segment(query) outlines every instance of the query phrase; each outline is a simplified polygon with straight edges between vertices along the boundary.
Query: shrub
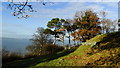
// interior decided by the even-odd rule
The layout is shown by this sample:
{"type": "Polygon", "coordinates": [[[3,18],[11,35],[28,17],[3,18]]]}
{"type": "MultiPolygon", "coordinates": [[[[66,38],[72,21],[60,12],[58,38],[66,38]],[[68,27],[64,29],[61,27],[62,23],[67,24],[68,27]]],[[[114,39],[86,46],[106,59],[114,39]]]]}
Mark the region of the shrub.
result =
{"type": "Polygon", "coordinates": [[[50,44],[43,44],[45,45],[41,47],[43,48],[38,49],[38,46],[36,49],[32,49],[35,51],[28,51],[28,53],[24,56],[27,57],[32,57],[45,55],[59,52],[60,51],[64,50],[65,49],[61,46],[50,44]]]}
{"type": "Polygon", "coordinates": [[[53,45],[51,44],[46,46],[46,51],[49,53],[55,53],[63,50],[65,49],[61,46],[53,45]]]}
{"type": "Polygon", "coordinates": [[[17,52],[11,52],[5,49],[2,49],[2,63],[6,63],[11,61],[18,60],[23,58],[21,54],[17,52]]]}

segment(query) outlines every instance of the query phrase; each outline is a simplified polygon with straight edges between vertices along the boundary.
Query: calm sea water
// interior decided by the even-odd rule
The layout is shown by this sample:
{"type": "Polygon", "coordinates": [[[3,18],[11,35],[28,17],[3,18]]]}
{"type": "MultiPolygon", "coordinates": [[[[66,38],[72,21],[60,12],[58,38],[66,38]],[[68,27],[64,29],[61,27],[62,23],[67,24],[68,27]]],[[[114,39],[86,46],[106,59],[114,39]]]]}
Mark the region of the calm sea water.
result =
{"type": "MultiPolygon", "coordinates": [[[[8,38],[2,38],[2,48],[4,48],[10,51],[14,51],[17,52],[15,51],[25,53],[26,51],[26,47],[31,44],[32,44],[30,40],[28,39],[22,39],[8,38]]],[[[65,40],[65,45],[69,44],[68,43],[68,40],[65,40]]],[[[61,42],[57,42],[58,46],[59,45],[63,44],[61,42]]],[[[73,41],[71,41],[71,44],[73,44],[73,41]]],[[[1,38],[0,40],[1,42],[1,38]]]]}
{"type": "Polygon", "coordinates": [[[22,39],[8,38],[2,38],[2,48],[4,48],[10,51],[16,51],[14,52],[18,51],[19,53],[19,51],[23,53],[27,51],[26,50],[25,48],[32,43],[28,40],[30,39],[22,39]]]}

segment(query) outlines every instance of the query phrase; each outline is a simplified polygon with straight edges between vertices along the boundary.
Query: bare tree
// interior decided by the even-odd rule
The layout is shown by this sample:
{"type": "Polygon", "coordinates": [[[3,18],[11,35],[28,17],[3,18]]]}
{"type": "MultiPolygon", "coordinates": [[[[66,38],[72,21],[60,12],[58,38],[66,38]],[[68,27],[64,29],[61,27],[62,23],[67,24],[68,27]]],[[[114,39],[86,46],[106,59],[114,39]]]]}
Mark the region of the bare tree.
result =
{"type": "MultiPolygon", "coordinates": [[[[29,12],[37,12],[37,11],[33,9],[33,5],[29,4],[30,1],[28,0],[23,1],[25,2],[16,2],[13,0],[8,0],[8,5],[7,3],[9,9],[10,8],[13,12],[12,11],[13,16],[16,16],[18,18],[27,18],[31,16],[27,13],[29,12]]],[[[42,3],[42,5],[46,5],[48,2],[45,2],[44,0],[40,0],[40,3],[42,3]]],[[[53,3],[51,2],[49,2],[49,3],[53,3]]]]}
{"type": "Polygon", "coordinates": [[[13,10],[13,16],[15,16],[19,18],[28,18],[30,16],[26,13],[29,12],[35,12],[35,9],[34,11],[32,5],[28,4],[28,0],[27,0],[24,2],[14,2],[13,0],[9,2],[8,7],[9,8],[12,10],[13,10]]]}
{"type": "Polygon", "coordinates": [[[102,31],[103,35],[105,32],[105,27],[106,29],[105,23],[105,19],[107,18],[105,18],[107,14],[107,13],[103,11],[101,12],[100,13],[100,14],[102,18],[101,19],[102,31]]]}

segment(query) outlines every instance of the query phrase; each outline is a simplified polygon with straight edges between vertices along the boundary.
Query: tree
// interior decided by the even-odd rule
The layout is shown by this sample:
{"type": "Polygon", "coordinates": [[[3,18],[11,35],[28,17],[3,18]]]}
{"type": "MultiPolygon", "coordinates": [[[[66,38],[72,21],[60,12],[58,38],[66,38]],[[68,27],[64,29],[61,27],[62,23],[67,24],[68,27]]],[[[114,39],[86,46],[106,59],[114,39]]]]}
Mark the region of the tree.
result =
{"type": "MultiPolygon", "coordinates": [[[[104,19],[104,26],[101,27],[104,27],[104,33],[109,33],[111,31],[111,27],[113,27],[113,23],[112,20],[108,19],[104,19]]],[[[115,30],[114,27],[113,30],[115,30]]]]}
{"type": "Polygon", "coordinates": [[[120,22],[120,19],[118,19],[118,22],[120,22]]]}
{"type": "Polygon", "coordinates": [[[101,27],[103,35],[105,32],[106,24],[105,26],[106,22],[106,18],[105,18],[107,14],[106,12],[102,11],[100,12],[101,20],[101,24],[102,26],[101,27]]]}
{"type": "MultiPolygon", "coordinates": [[[[75,34],[76,34],[76,30],[78,29],[77,25],[74,23],[71,25],[71,30],[72,30],[71,36],[74,37],[73,41],[74,41],[74,46],[76,46],[76,40],[75,39],[76,38],[76,35],[75,34]]],[[[75,20],[75,19],[74,19],[75,20]]],[[[75,21],[74,22],[75,22],[75,21]]]]}
{"type": "Polygon", "coordinates": [[[66,34],[65,27],[64,28],[65,22],[64,18],[63,20],[62,18],[60,21],[61,23],[61,27],[60,25],[61,28],[56,31],[60,33],[60,34],[59,37],[61,41],[62,39],[62,45],[66,51],[66,48],[64,44],[64,38],[66,34]],[[61,34],[63,36],[60,37],[61,34]]]}
{"type": "MultiPolygon", "coordinates": [[[[68,47],[69,50],[70,48],[70,40],[71,36],[70,38],[71,35],[70,35],[72,31],[76,30],[75,29],[74,24],[72,27],[71,23],[72,24],[71,22],[73,21],[69,19],[63,20],[65,19],[60,19],[61,25],[60,26],[61,28],[56,31],[58,32],[63,36],[59,38],[62,40],[62,45],[64,48],[65,50],[66,48],[64,45],[64,38],[65,36],[67,31],[68,35],[69,36],[66,36],[69,40],[68,47]]],[[[59,36],[60,36],[60,35],[59,34],[59,36]]]]}
{"type": "Polygon", "coordinates": [[[118,29],[120,32],[120,19],[118,19],[118,25],[119,29],[118,29]]]}
{"type": "Polygon", "coordinates": [[[48,34],[54,35],[54,40],[53,45],[57,44],[56,43],[57,38],[59,38],[59,35],[60,33],[56,31],[60,29],[62,24],[61,23],[60,19],[58,18],[53,18],[52,20],[48,22],[47,27],[48,27],[45,31],[45,33],[50,33],[48,34]]]}
{"type": "Polygon", "coordinates": [[[32,45],[27,46],[26,48],[31,54],[36,55],[42,55],[46,53],[45,48],[47,45],[48,44],[50,43],[50,38],[49,40],[50,36],[47,34],[42,33],[44,32],[44,29],[41,27],[39,27],[36,32],[33,36],[33,38],[29,40],[33,41],[32,42],[32,45]]]}
{"type": "Polygon", "coordinates": [[[70,49],[71,37],[72,28],[71,25],[72,20],[68,19],[66,19],[66,21],[64,25],[64,27],[65,29],[68,34],[68,36],[65,36],[69,39],[68,48],[69,49],[70,49]]]}
{"type": "Polygon", "coordinates": [[[85,10],[87,11],[83,11],[79,12],[82,13],[80,16],[78,15],[79,11],[76,15],[76,17],[75,21],[76,19],[75,24],[77,25],[78,29],[77,33],[76,31],[74,35],[76,36],[76,40],[80,40],[80,41],[84,42],[89,39],[100,33],[101,30],[99,18],[97,15],[97,13],[96,13],[91,10],[85,10]]]}
{"type": "Polygon", "coordinates": [[[117,27],[118,21],[116,20],[107,19],[108,21],[106,23],[106,33],[115,32],[117,28],[116,25],[117,27]]]}
{"type": "Polygon", "coordinates": [[[103,35],[105,33],[114,32],[116,29],[117,21],[115,19],[114,21],[110,19],[107,19],[106,17],[107,13],[103,11],[101,13],[100,11],[101,18],[102,16],[101,21],[101,23],[102,27],[101,25],[102,31],[103,35]]]}
{"type": "Polygon", "coordinates": [[[14,17],[15,16],[18,18],[27,18],[31,15],[25,14],[28,12],[37,12],[33,9],[32,5],[28,4],[28,2],[30,1],[26,0],[23,2],[14,2],[14,0],[8,2],[8,7],[14,12],[12,13],[14,17]]]}

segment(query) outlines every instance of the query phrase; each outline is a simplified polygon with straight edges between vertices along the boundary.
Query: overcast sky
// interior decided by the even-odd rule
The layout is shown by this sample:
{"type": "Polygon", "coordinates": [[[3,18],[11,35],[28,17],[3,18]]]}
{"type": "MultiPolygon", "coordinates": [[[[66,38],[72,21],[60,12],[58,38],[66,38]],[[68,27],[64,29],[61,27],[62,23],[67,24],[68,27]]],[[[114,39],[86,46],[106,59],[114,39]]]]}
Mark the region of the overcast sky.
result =
{"type": "Polygon", "coordinates": [[[72,19],[77,11],[81,11],[87,9],[91,9],[95,11],[95,12],[106,11],[107,13],[107,18],[114,19],[112,20],[118,19],[118,2],[54,2],[54,4],[49,3],[45,5],[45,6],[40,3],[36,2],[28,3],[33,5],[33,8],[38,12],[30,13],[30,18],[26,19],[19,19],[13,16],[12,17],[12,13],[9,8],[8,10],[5,2],[4,4],[3,2],[2,6],[2,10],[1,9],[0,11],[2,11],[2,26],[1,24],[0,26],[4,27],[2,29],[2,34],[3,36],[1,37],[17,38],[30,38],[39,26],[40,27],[46,28],[46,25],[51,19],[56,17],[61,18],[68,19],[66,18],[72,19]]]}

